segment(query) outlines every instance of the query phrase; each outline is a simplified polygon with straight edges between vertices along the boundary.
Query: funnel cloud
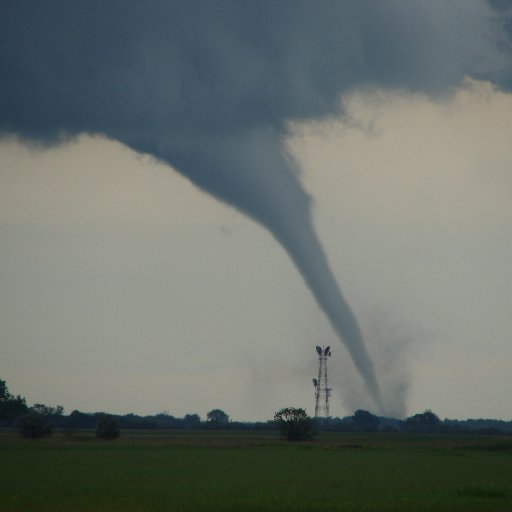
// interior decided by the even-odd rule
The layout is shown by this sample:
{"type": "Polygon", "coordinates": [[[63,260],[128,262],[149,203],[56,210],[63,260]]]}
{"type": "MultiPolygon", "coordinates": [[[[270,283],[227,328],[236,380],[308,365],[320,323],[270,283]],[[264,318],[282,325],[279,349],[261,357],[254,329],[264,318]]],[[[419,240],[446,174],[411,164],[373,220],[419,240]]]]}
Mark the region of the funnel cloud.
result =
{"type": "Polygon", "coordinates": [[[381,87],[419,91],[434,95],[449,92],[465,75],[493,80],[506,88],[511,71],[506,66],[506,53],[509,49],[505,19],[510,15],[502,3],[467,0],[444,2],[363,0],[358,2],[293,0],[251,2],[158,0],[143,2],[113,0],[81,2],[20,0],[2,3],[0,22],[0,133],[46,145],[60,143],[83,133],[103,135],[169,164],[203,190],[239,210],[266,227],[288,253],[335,330],[345,344],[379,411],[385,409],[375,374],[356,319],[338,287],[311,221],[311,199],[300,183],[298,167],[284,149],[289,123],[340,115],[340,96],[359,88],[381,87]]]}

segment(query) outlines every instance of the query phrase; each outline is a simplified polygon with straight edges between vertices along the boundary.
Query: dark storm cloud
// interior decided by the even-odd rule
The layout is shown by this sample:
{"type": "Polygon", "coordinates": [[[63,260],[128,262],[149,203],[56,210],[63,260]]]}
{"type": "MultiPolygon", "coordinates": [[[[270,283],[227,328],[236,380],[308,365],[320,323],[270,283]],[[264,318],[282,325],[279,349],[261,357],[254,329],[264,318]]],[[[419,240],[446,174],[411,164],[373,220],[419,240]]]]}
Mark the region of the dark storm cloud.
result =
{"type": "Polygon", "coordinates": [[[465,74],[497,80],[506,75],[503,43],[501,2],[494,0],[495,10],[478,0],[427,1],[421,0],[339,0],[179,1],[164,0],[128,1],[19,0],[0,2],[0,132],[48,143],[82,133],[101,134],[167,162],[200,187],[264,224],[289,253],[338,334],[342,337],[377,404],[381,398],[357,322],[337,287],[311,223],[309,197],[299,182],[295,163],[282,150],[287,122],[337,114],[340,94],[358,87],[375,86],[439,93],[457,84],[465,74]]]}
{"type": "Polygon", "coordinates": [[[148,0],[144,2],[122,1],[30,1],[2,1],[0,61],[2,128],[41,138],[52,138],[64,130],[70,133],[99,132],[140,145],[158,145],[156,134],[175,137],[174,145],[186,144],[186,137],[226,133],[262,126],[281,129],[285,120],[317,117],[334,112],[340,92],[366,83],[431,91],[456,84],[464,73],[479,74],[493,70],[497,59],[488,43],[493,29],[486,19],[490,14],[484,3],[468,0],[446,2],[398,1],[262,0],[257,2],[148,0]]]}

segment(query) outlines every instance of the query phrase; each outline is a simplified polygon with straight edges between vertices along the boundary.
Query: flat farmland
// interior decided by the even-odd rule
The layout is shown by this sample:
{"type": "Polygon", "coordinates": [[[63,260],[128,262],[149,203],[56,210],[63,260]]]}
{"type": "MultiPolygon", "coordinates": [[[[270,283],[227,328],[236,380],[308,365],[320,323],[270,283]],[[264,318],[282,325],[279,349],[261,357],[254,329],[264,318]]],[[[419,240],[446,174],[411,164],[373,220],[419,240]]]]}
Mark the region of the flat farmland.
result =
{"type": "Polygon", "coordinates": [[[326,434],[309,443],[289,443],[279,440],[275,432],[199,431],[175,431],[131,432],[123,431],[120,439],[113,441],[97,441],[91,432],[76,432],[70,438],[58,433],[52,438],[41,440],[21,440],[12,433],[0,434],[0,512],[117,511],[184,511],[383,511],[512,511],[512,438],[504,436],[438,435],[407,435],[394,433],[326,434]]]}

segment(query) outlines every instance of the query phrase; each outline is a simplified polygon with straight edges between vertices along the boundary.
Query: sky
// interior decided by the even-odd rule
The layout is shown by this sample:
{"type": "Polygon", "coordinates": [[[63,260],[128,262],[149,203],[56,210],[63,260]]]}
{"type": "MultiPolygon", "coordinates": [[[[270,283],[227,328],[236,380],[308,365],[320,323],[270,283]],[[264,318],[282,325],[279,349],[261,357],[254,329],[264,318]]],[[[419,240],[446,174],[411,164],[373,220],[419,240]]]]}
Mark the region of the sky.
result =
{"type": "Polygon", "coordinates": [[[8,8],[9,29],[0,54],[1,119],[0,132],[0,377],[31,403],[61,404],[67,410],[149,414],[167,411],[176,416],[221,408],[236,420],[268,420],[279,407],[292,405],[314,410],[312,377],[316,376],[316,344],[332,346],[328,377],[333,388],[330,414],[344,417],[359,408],[377,410],[365,372],[369,367],[379,385],[385,413],[401,417],[432,408],[440,417],[512,419],[512,409],[505,392],[510,386],[512,284],[510,223],[512,214],[512,103],[505,3],[463,2],[387,2],[385,11],[369,0],[355,7],[349,2],[325,2],[324,9],[311,10],[312,2],[263,3],[253,12],[237,3],[172,2],[173,16],[162,16],[170,3],[154,1],[143,14],[130,1],[116,28],[107,23],[117,2],[56,9],[37,12],[41,3],[23,2],[8,8]],[[315,276],[319,267],[333,274],[358,325],[370,363],[357,365],[357,352],[345,343],[327,304],[315,276]],[[83,34],[68,29],[86,14],[83,34]],[[309,253],[308,242],[318,237],[321,247],[309,253]]]}

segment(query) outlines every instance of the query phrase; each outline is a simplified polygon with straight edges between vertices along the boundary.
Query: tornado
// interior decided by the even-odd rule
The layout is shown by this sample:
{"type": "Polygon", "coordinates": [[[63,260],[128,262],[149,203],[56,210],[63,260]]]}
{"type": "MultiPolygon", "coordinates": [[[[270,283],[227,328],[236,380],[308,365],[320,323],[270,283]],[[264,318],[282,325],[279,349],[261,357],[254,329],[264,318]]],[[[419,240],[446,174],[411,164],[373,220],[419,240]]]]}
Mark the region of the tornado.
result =
{"type": "Polygon", "coordinates": [[[459,0],[432,2],[421,0],[322,0],[260,0],[254,3],[237,0],[87,0],[18,0],[0,2],[0,135],[46,146],[61,144],[82,134],[106,137],[167,163],[204,191],[244,213],[268,229],[287,252],[354,361],[378,410],[383,410],[380,389],[357,320],[341,292],[316,233],[311,216],[311,199],[300,183],[298,166],[284,149],[290,123],[328,120],[343,115],[339,98],[358,89],[392,89],[436,96],[449,94],[465,76],[490,80],[509,90],[512,86],[512,10],[505,1],[459,0]]]}
{"type": "Polygon", "coordinates": [[[177,158],[181,166],[187,169],[187,175],[197,186],[249,216],[267,228],[286,251],[340,339],[344,343],[370,394],[378,411],[383,411],[381,394],[373,366],[366,347],[356,318],[340,290],[313,225],[311,210],[311,199],[300,184],[298,168],[292,157],[284,149],[283,142],[271,131],[257,131],[201,146],[193,146],[177,158]]]}

